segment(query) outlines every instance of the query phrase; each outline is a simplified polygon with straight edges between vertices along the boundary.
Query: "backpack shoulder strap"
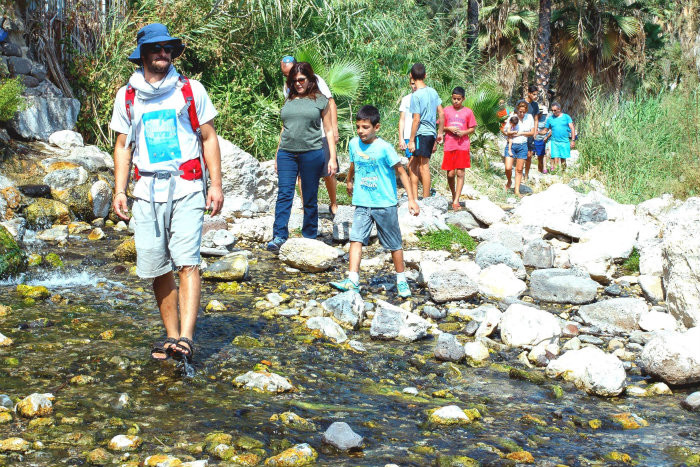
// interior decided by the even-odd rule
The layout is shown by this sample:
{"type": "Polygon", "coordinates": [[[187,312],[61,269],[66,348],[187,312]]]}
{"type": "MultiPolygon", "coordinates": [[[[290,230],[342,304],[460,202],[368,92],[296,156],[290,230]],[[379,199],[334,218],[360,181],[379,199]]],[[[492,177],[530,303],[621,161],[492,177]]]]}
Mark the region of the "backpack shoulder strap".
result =
{"type": "Polygon", "coordinates": [[[179,79],[182,84],[181,91],[185,101],[192,128],[193,131],[199,135],[201,135],[200,125],[198,119],[195,105],[193,95],[192,88],[189,79],[181,74],[179,79]]]}
{"type": "Polygon", "coordinates": [[[131,123],[132,117],[132,111],[134,103],[135,97],[135,89],[129,84],[127,84],[125,95],[125,102],[127,117],[131,123]]]}

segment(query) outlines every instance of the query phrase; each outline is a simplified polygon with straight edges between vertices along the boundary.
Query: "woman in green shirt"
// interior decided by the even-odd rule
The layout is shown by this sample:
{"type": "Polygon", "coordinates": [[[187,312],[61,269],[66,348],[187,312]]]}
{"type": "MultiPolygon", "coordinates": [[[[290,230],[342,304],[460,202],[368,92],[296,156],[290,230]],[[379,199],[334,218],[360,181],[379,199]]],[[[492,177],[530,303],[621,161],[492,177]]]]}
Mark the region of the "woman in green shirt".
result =
{"type": "Polygon", "coordinates": [[[335,141],[331,116],[328,110],[328,99],[319,92],[316,77],[311,66],[305,62],[297,62],[291,70],[287,78],[287,86],[290,91],[280,114],[283,126],[276,156],[276,168],[278,176],[278,194],[275,210],[275,219],[273,227],[273,240],[267,244],[267,249],[276,253],[289,236],[288,223],[291,212],[297,176],[301,178],[304,211],[302,231],[302,236],[306,238],[316,238],[318,231],[318,189],[319,181],[324,172],[325,157],[323,150],[321,124],[323,126],[330,151],[330,159],[328,163],[328,174],[332,176],[337,172],[337,163],[335,141]]]}

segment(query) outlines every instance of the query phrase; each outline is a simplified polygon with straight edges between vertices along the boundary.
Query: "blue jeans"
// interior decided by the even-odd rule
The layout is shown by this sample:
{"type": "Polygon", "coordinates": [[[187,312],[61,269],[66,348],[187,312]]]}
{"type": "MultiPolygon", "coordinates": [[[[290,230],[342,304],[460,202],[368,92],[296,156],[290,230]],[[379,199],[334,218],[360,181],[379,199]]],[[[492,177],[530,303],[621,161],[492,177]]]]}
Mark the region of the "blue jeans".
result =
{"type": "Polygon", "coordinates": [[[286,240],[289,236],[288,226],[295,190],[297,176],[300,175],[304,210],[302,236],[306,238],[316,238],[318,231],[318,192],[319,180],[323,173],[323,167],[325,163],[324,149],[319,149],[306,152],[296,153],[279,149],[277,155],[278,183],[278,194],[275,209],[275,220],[273,226],[273,237],[286,240]]]}

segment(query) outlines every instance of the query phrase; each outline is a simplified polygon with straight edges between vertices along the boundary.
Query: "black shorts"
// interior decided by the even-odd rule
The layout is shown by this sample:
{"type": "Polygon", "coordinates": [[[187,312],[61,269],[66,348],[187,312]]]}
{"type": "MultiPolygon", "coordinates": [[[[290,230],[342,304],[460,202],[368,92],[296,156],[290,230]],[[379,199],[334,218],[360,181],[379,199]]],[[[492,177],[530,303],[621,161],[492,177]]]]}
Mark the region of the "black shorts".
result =
{"type": "Polygon", "coordinates": [[[527,142],[527,147],[529,152],[534,152],[535,150],[535,148],[534,137],[528,137],[527,142]]]}
{"type": "Polygon", "coordinates": [[[416,149],[413,154],[413,156],[417,156],[429,158],[431,157],[433,148],[435,144],[436,140],[436,135],[417,135],[416,138],[416,149]]]}

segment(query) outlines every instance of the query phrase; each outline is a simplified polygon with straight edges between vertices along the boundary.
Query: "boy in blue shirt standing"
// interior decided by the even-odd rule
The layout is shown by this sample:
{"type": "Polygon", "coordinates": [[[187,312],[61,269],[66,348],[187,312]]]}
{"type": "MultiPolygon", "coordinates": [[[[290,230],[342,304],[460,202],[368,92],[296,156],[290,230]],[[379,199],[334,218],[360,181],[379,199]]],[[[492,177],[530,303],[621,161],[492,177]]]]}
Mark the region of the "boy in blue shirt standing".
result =
{"type": "MultiPolygon", "coordinates": [[[[350,166],[347,177],[347,192],[352,195],[352,203],[355,207],[353,222],[350,234],[349,269],[348,277],[339,282],[331,282],[330,285],[341,291],[353,290],[359,292],[359,271],[361,259],[362,246],[368,244],[373,223],[376,224],[379,240],[382,246],[391,251],[396,274],[398,296],[404,298],[412,296],[405,277],[401,234],[398,220],[396,176],[400,177],[403,187],[409,187],[409,179],[405,170],[400,164],[400,159],[393,146],[377,136],[380,125],[379,111],[373,106],[366,105],[361,108],[356,116],[356,126],[358,135],[349,142],[350,166]]],[[[420,209],[411,190],[407,188],[409,213],[418,216],[420,209]]]]}
{"type": "Polygon", "coordinates": [[[441,99],[435,90],[425,84],[426,72],[425,66],[421,63],[415,63],[410,71],[410,78],[415,84],[416,89],[411,96],[409,111],[413,116],[411,132],[408,144],[408,149],[413,155],[410,160],[409,164],[411,188],[414,198],[418,199],[418,185],[419,177],[423,187],[423,198],[430,197],[431,182],[429,161],[432,154],[437,149],[437,145],[442,142],[444,133],[444,115],[441,99]]]}

